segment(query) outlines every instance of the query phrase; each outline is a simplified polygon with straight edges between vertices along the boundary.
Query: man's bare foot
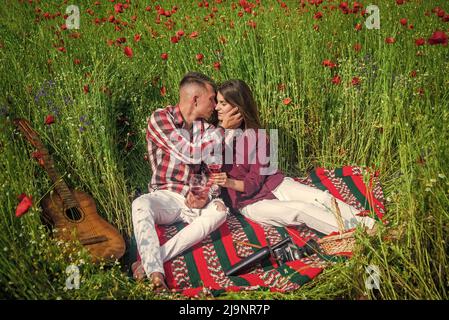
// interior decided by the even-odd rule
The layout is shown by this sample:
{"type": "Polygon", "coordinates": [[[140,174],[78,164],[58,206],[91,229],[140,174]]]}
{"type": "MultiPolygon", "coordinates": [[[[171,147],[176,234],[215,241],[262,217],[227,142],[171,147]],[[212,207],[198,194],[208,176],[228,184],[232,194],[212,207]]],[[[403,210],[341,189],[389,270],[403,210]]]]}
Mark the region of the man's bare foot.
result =
{"type": "Polygon", "coordinates": [[[166,290],[168,291],[169,289],[165,281],[164,275],[162,273],[158,272],[153,272],[150,276],[151,281],[154,287],[154,291],[157,292],[161,292],[166,290]]]}
{"type": "Polygon", "coordinates": [[[131,267],[134,279],[139,282],[143,281],[146,277],[146,275],[142,264],[140,260],[134,262],[131,267]]]}

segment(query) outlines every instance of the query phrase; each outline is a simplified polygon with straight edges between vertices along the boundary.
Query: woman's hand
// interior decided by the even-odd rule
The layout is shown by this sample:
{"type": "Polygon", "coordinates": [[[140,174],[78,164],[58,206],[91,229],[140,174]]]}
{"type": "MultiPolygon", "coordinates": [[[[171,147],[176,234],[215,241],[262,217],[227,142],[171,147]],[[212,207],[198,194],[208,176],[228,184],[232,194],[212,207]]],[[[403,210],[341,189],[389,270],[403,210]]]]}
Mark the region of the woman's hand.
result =
{"type": "Polygon", "coordinates": [[[212,173],[211,175],[211,179],[212,183],[219,185],[219,186],[227,188],[228,186],[229,180],[226,173],[225,172],[222,172],[218,173],[212,173]]]}

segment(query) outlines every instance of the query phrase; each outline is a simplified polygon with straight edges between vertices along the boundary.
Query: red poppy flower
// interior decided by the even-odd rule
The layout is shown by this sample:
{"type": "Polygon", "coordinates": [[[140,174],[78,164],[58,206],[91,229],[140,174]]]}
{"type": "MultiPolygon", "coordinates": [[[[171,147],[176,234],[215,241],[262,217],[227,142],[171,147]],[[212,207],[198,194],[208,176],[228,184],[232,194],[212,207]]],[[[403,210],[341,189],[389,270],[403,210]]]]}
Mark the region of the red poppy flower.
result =
{"type": "Polygon", "coordinates": [[[193,39],[197,37],[198,36],[198,32],[196,31],[192,32],[189,36],[189,38],[193,39]]]}
{"type": "Polygon", "coordinates": [[[122,13],[123,11],[123,4],[121,3],[116,4],[114,5],[114,9],[116,13],[122,13]]]}
{"type": "Polygon", "coordinates": [[[247,25],[251,27],[252,28],[256,28],[256,22],[252,21],[254,20],[249,20],[251,21],[248,21],[247,25]]]}
{"type": "Polygon", "coordinates": [[[166,53],[162,53],[161,56],[162,61],[163,60],[167,60],[168,58],[168,54],[166,53]]]}
{"type": "Polygon", "coordinates": [[[160,90],[160,92],[161,96],[165,96],[166,94],[166,89],[164,85],[160,90]]]}
{"type": "Polygon", "coordinates": [[[65,47],[58,47],[58,51],[65,53],[66,53],[66,51],[65,47]]]}
{"type": "Polygon", "coordinates": [[[131,57],[133,56],[133,52],[131,48],[127,46],[124,48],[124,52],[126,56],[131,57]]]}
{"type": "Polygon", "coordinates": [[[21,197],[20,203],[17,205],[15,213],[16,217],[19,217],[26,213],[32,206],[32,196],[28,196],[23,194],[19,197],[21,197]]]}
{"type": "Polygon", "coordinates": [[[314,15],[314,19],[318,20],[322,18],[323,16],[324,15],[320,12],[318,12],[314,15]]]}
{"type": "Polygon", "coordinates": [[[354,50],[357,52],[359,52],[360,51],[362,47],[360,43],[356,43],[354,46],[354,50]]]}
{"type": "Polygon", "coordinates": [[[176,33],[176,36],[180,38],[181,37],[186,33],[182,30],[178,30],[176,33]]]}
{"type": "Polygon", "coordinates": [[[421,46],[425,44],[425,40],[424,38],[420,38],[415,40],[415,45],[417,46],[421,46]]]}
{"type": "Polygon", "coordinates": [[[54,123],[55,121],[54,116],[50,114],[46,116],[45,119],[44,123],[47,125],[50,125],[54,123]]]}
{"type": "Polygon", "coordinates": [[[174,37],[171,37],[170,41],[175,44],[176,43],[178,43],[180,39],[180,38],[176,36],[172,36],[174,37]]]}
{"type": "Polygon", "coordinates": [[[391,44],[395,43],[396,39],[395,41],[395,38],[391,37],[387,37],[385,40],[385,41],[387,44],[391,44]]]}
{"type": "Polygon", "coordinates": [[[360,31],[362,28],[362,24],[358,23],[355,25],[355,29],[358,31],[360,31]]]}
{"type": "Polygon", "coordinates": [[[396,0],[396,2],[399,6],[400,5],[404,4],[404,0],[396,0]]]}
{"type": "Polygon", "coordinates": [[[400,19],[400,21],[401,25],[405,26],[407,23],[407,19],[404,18],[400,19]]]}
{"type": "Polygon", "coordinates": [[[360,84],[361,82],[360,78],[356,77],[353,77],[352,82],[351,80],[352,85],[353,85],[355,86],[360,84]]]}
{"type": "Polygon", "coordinates": [[[200,53],[196,54],[196,60],[200,63],[201,63],[204,57],[204,55],[200,53]]]}
{"type": "Polygon", "coordinates": [[[438,30],[437,32],[436,30],[428,40],[428,42],[430,45],[434,45],[441,44],[445,46],[448,44],[448,37],[445,33],[444,31],[440,31],[438,30]]]}
{"type": "Polygon", "coordinates": [[[215,68],[213,69],[220,70],[221,65],[220,62],[214,62],[213,67],[215,68]]]}
{"type": "Polygon", "coordinates": [[[412,70],[410,74],[410,77],[416,77],[417,75],[417,71],[416,70],[412,70]]]}
{"type": "Polygon", "coordinates": [[[327,67],[332,68],[336,67],[336,64],[331,61],[332,60],[327,59],[323,61],[322,64],[323,66],[327,67]]]}
{"type": "Polygon", "coordinates": [[[80,59],[74,59],[74,63],[75,65],[79,65],[81,63],[80,59]]]}
{"type": "Polygon", "coordinates": [[[283,99],[283,104],[286,105],[290,104],[292,100],[292,99],[288,97],[283,99]]]}
{"type": "Polygon", "coordinates": [[[145,9],[145,11],[149,11],[147,12],[151,11],[151,6],[147,6],[145,9]]]}
{"type": "Polygon", "coordinates": [[[85,94],[89,93],[89,85],[84,85],[83,88],[83,90],[85,94]]]}
{"type": "Polygon", "coordinates": [[[141,35],[139,34],[135,34],[134,37],[135,42],[139,42],[141,39],[141,35]]]}
{"type": "Polygon", "coordinates": [[[337,75],[332,78],[332,83],[337,85],[341,83],[341,79],[340,76],[337,75]]]}
{"type": "Polygon", "coordinates": [[[61,25],[61,30],[67,30],[67,26],[68,25],[65,24],[61,25]]]}

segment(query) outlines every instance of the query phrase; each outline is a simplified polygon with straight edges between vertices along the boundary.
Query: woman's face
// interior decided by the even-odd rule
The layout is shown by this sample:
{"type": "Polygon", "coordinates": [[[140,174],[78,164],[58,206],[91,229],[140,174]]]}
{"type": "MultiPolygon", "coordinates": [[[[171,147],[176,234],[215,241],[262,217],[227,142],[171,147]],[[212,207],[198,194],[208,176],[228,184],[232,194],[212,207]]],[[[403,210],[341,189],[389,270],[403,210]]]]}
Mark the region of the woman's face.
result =
{"type": "Polygon", "coordinates": [[[218,119],[220,122],[224,120],[223,119],[224,115],[231,111],[233,108],[233,106],[226,101],[220,92],[218,92],[217,95],[217,104],[215,108],[218,114],[218,119]]]}

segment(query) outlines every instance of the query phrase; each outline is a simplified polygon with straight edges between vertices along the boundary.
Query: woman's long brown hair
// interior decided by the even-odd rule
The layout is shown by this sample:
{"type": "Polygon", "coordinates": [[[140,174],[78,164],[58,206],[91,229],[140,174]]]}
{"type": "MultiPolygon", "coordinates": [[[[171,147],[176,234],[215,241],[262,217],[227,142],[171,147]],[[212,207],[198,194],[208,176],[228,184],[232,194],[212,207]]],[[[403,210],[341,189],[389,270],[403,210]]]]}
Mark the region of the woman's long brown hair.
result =
{"type": "Polygon", "coordinates": [[[256,129],[261,128],[261,126],[258,113],[258,109],[254,99],[250,88],[244,81],[236,79],[237,80],[229,80],[223,83],[218,87],[217,91],[220,92],[226,101],[233,106],[238,108],[243,118],[244,122],[244,129],[256,129]]]}

